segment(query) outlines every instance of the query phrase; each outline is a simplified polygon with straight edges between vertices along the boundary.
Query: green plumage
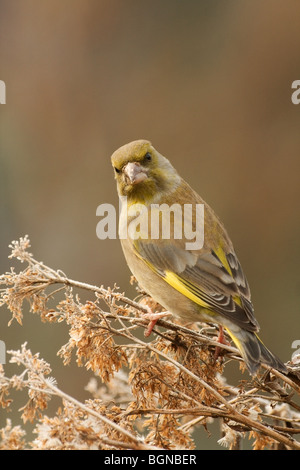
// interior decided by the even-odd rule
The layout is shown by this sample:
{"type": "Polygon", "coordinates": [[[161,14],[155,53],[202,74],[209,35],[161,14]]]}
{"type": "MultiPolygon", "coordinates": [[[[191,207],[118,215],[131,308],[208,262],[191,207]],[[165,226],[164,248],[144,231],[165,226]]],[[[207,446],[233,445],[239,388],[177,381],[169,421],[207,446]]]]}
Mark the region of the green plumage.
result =
{"type": "Polygon", "coordinates": [[[140,238],[135,239],[131,237],[121,240],[124,254],[130,269],[144,290],[169,311],[187,321],[211,321],[225,327],[234,342],[240,351],[251,374],[255,374],[261,362],[286,373],[285,365],[265,347],[257,335],[259,326],[254,314],[249,286],[230,239],[223,225],[208,204],[181,178],[168,160],[157,152],[147,140],[135,141],[120,148],[112,156],[112,161],[115,171],[119,195],[127,198],[127,203],[121,211],[120,224],[130,224],[135,216],[127,216],[135,203],[144,204],[147,210],[138,214],[140,226],[146,227],[140,238]],[[174,236],[177,220],[175,216],[171,219],[170,238],[164,239],[161,235],[155,239],[151,238],[151,218],[148,213],[153,204],[165,204],[169,206],[176,204],[183,208],[188,204],[192,206],[191,224],[193,231],[197,230],[195,214],[197,204],[204,204],[204,243],[200,250],[186,250],[187,239],[184,235],[179,239],[174,236]]]}

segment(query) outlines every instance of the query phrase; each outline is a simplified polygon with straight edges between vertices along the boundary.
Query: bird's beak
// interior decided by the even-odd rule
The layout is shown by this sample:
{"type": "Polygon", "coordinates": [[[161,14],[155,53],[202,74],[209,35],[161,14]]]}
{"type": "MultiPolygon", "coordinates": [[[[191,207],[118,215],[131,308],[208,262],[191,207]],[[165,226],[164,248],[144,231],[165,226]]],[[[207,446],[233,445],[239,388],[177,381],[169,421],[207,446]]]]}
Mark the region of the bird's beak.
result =
{"type": "Polygon", "coordinates": [[[145,170],[139,163],[135,162],[130,162],[125,166],[124,171],[125,175],[127,176],[131,184],[135,185],[143,181],[147,178],[147,174],[145,170]]]}

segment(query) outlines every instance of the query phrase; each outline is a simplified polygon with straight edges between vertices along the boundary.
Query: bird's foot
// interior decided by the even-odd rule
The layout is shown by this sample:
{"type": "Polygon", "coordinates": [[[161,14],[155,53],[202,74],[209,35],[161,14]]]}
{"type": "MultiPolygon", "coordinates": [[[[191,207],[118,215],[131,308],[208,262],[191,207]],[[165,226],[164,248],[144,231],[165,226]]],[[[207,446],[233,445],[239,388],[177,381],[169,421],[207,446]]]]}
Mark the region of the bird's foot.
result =
{"type": "MultiPolygon", "coordinates": [[[[217,338],[218,343],[226,345],[230,345],[226,339],[224,334],[224,330],[222,326],[219,326],[219,334],[217,338]]],[[[221,355],[222,357],[222,348],[221,346],[217,346],[215,350],[214,356],[215,362],[221,355]]]]}
{"type": "Polygon", "coordinates": [[[143,314],[143,318],[150,320],[146,330],[145,329],[144,336],[146,337],[150,336],[151,332],[152,332],[153,328],[158,320],[162,318],[167,317],[172,315],[172,313],[167,311],[155,313],[151,312],[153,311],[148,307],[149,312],[145,314],[143,314]]]}

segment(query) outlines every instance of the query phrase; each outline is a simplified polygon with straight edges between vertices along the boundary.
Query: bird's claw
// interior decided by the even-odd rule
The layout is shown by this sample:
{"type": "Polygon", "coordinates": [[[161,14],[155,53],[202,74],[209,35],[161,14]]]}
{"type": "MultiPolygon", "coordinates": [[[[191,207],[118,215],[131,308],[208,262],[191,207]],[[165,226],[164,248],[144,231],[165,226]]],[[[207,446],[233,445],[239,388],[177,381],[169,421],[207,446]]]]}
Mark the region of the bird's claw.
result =
{"type": "Polygon", "coordinates": [[[155,313],[154,314],[148,306],[149,312],[145,314],[143,314],[143,318],[150,320],[146,330],[145,329],[144,336],[146,337],[150,336],[151,332],[152,332],[153,328],[158,320],[162,318],[167,317],[172,315],[172,313],[167,311],[155,313]]]}
{"type": "MultiPolygon", "coordinates": [[[[218,343],[220,343],[220,345],[224,344],[225,345],[230,345],[226,339],[224,333],[223,327],[221,326],[219,326],[219,334],[217,338],[218,343]]],[[[217,346],[215,350],[214,356],[215,362],[222,354],[221,349],[222,351],[222,346],[218,346],[217,346]]]]}

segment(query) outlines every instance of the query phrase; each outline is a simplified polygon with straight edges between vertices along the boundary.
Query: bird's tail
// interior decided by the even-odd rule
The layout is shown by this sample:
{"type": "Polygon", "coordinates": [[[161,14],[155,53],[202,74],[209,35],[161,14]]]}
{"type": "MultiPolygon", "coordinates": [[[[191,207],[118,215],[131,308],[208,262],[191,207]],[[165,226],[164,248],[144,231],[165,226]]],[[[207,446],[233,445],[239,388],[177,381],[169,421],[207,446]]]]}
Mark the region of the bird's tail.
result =
{"type": "Polygon", "coordinates": [[[283,362],[278,358],[270,351],[266,347],[255,332],[247,331],[239,328],[238,332],[234,331],[234,333],[227,328],[226,329],[236,346],[239,350],[251,375],[255,375],[261,363],[262,363],[284,373],[287,373],[287,369],[283,362]]]}

